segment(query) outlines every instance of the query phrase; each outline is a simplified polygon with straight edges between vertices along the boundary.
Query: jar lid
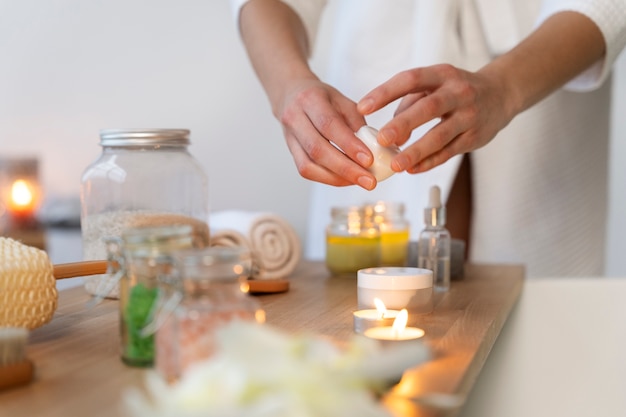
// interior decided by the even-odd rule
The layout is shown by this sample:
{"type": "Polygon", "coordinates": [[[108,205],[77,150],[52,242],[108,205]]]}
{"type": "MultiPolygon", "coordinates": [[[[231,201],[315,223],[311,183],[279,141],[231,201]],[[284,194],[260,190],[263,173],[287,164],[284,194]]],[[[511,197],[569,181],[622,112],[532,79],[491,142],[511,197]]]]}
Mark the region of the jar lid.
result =
{"type": "Polygon", "coordinates": [[[146,226],[127,228],[122,233],[122,239],[127,248],[138,255],[147,256],[153,256],[157,254],[164,248],[173,250],[192,246],[192,234],[193,230],[190,225],[178,224],[173,225],[161,226],[146,226]]]}
{"type": "Polygon", "coordinates": [[[184,279],[196,281],[224,281],[241,279],[245,279],[250,275],[253,262],[251,251],[244,247],[226,247],[215,246],[211,247],[188,249],[177,251],[174,255],[174,257],[183,270],[184,279]]]}
{"type": "Polygon", "coordinates": [[[190,131],[187,129],[104,129],[100,131],[100,146],[117,146],[121,147],[126,146],[143,146],[166,145],[189,145],[190,142],[189,137],[190,131]]]}
{"type": "Polygon", "coordinates": [[[398,215],[403,216],[405,212],[405,205],[403,202],[378,200],[380,201],[371,201],[365,202],[364,205],[366,209],[371,210],[374,214],[378,214],[393,213],[398,215]]]}
{"type": "Polygon", "coordinates": [[[357,274],[357,286],[363,288],[392,290],[421,289],[433,287],[433,272],[427,269],[408,267],[376,267],[359,270],[357,274]]]}

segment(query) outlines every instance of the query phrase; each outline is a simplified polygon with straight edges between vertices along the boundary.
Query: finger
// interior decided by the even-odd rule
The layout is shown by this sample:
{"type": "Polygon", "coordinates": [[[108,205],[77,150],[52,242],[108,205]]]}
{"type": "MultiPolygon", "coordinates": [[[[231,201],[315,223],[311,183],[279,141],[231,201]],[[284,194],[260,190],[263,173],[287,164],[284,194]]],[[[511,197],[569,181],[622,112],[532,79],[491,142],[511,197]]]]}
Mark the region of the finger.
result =
{"type": "Polygon", "coordinates": [[[299,173],[303,178],[310,180],[334,186],[344,186],[351,185],[353,184],[322,166],[315,163],[308,155],[297,140],[290,134],[290,138],[286,140],[288,148],[293,158],[299,173]]]}
{"type": "Polygon", "coordinates": [[[399,103],[398,107],[394,113],[394,117],[400,114],[415,103],[427,95],[426,93],[414,93],[408,95],[401,99],[400,103],[399,103]]]}
{"type": "MultiPolygon", "coordinates": [[[[298,132],[288,144],[294,158],[299,155],[296,164],[301,175],[306,178],[334,185],[356,184],[368,190],[373,189],[376,185],[376,181],[373,175],[364,168],[352,160],[325,137],[321,135],[319,129],[303,115],[304,120],[298,123],[298,129],[291,132],[298,132]],[[306,160],[294,145],[294,140],[306,155],[306,160]]],[[[367,149],[354,135],[348,128],[347,131],[351,140],[359,142],[367,149]]]]}
{"type": "Polygon", "coordinates": [[[441,165],[453,157],[460,154],[466,153],[466,147],[463,143],[464,141],[461,135],[449,143],[446,147],[424,159],[417,165],[407,170],[408,173],[413,174],[422,173],[441,165]]]}
{"type": "Polygon", "coordinates": [[[449,119],[444,119],[433,127],[421,138],[406,148],[392,160],[391,166],[394,171],[398,172],[404,170],[409,170],[413,169],[428,158],[442,150],[459,135],[463,132],[463,126],[449,119]]]}
{"type": "MultiPolygon", "coordinates": [[[[332,87],[326,86],[321,95],[319,90],[313,93],[303,94],[299,97],[300,105],[293,109],[286,109],[281,118],[281,123],[290,127],[292,132],[303,132],[303,125],[312,125],[324,138],[337,146],[351,159],[364,167],[369,167],[373,161],[373,157],[367,146],[355,137],[354,133],[366,123],[364,117],[356,111],[356,104],[332,87]],[[301,118],[303,110],[307,120],[303,122],[301,118]]],[[[316,161],[315,155],[308,154],[316,161]]],[[[313,137],[311,133],[307,133],[308,137],[313,137]]],[[[304,146],[305,150],[309,152],[308,147],[304,146]]]]}
{"type": "Polygon", "coordinates": [[[437,65],[429,67],[417,68],[404,71],[397,74],[365,95],[357,104],[357,110],[362,114],[366,115],[378,110],[390,103],[408,94],[415,93],[425,92],[435,88],[443,83],[445,73],[450,71],[447,67],[454,68],[448,65],[437,65]]]}
{"type": "Polygon", "coordinates": [[[464,130],[464,131],[447,144],[445,147],[423,159],[414,166],[408,169],[407,172],[411,174],[415,174],[425,172],[438,166],[443,164],[453,157],[470,152],[480,147],[478,139],[479,139],[475,132],[464,130]]]}
{"type": "Polygon", "coordinates": [[[356,109],[356,103],[350,100],[346,99],[347,100],[340,100],[337,104],[338,110],[341,115],[344,119],[349,127],[354,132],[358,131],[361,127],[367,124],[365,119],[363,115],[359,113],[356,109]]]}
{"type": "Polygon", "coordinates": [[[397,115],[380,129],[379,138],[381,145],[386,146],[394,144],[400,146],[408,141],[414,129],[437,118],[441,118],[446,114],[454,109],[457,104],[457,101],[454,95],[442,90],[424,97],[397,115]]]}
{"type": "MultiPolygon", "coordinates": [[[[346,155],[353,161],[365,168],[369,167],[373,162],[373,156],[367,146],[361,141],[354,134],[361,126],[365,125],[365,119],[357,112],[355,103],[347,99],[340,98],[335,98],[333,110],[338,109],[331,113],[307,112],[307,116],[318,131],[328,140],[340,148],[342,152],[346,155]]],[[[318,109],[315,107],[308,107],[312,109],[318,109]]]]}

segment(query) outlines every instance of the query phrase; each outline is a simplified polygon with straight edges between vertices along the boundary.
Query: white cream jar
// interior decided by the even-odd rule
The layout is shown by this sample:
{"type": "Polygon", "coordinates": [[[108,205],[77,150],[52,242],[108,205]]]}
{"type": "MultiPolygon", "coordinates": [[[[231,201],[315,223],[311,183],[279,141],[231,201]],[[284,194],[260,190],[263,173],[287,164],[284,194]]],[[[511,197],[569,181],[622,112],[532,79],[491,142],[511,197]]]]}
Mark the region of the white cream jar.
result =
{"type": "Polygon", "coordinates": [[[359,309],[375,308],[374,298],[379,298],[388,309],[400,310],[405,308],[411,313],[423,314],[431,312],[433,308],[433,274],[431,270],[411,267],[375,267],[359,270],[357,274],[358,302],[359,309]]]}

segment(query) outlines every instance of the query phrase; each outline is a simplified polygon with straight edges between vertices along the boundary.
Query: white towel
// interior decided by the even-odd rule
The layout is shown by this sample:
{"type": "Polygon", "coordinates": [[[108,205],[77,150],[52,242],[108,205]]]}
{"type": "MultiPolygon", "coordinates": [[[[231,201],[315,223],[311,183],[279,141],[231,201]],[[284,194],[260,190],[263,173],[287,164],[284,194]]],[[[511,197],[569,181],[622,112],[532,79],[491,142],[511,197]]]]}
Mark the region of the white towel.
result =
{"type": "Polygon", "coordinates": [[[282,218],[272,213],[236,210],[213,211],[209,216],[210,238],[211,246],[242,246],[250,248],[255,264],[253,278],[260,279],[277,279],[286,278],[293,272],[301,258],[301,243],[294,228],[282,218]]]}
{"type": "Polygon", "coordinates": [[[210,238],[210,246],[231,247],[243,247],[251,249],[251,245],[250,242],[245,235],[238,231],[233,229],[219,229],[217,230],[213,229],[213,225],[211,225],[210,238]]]}

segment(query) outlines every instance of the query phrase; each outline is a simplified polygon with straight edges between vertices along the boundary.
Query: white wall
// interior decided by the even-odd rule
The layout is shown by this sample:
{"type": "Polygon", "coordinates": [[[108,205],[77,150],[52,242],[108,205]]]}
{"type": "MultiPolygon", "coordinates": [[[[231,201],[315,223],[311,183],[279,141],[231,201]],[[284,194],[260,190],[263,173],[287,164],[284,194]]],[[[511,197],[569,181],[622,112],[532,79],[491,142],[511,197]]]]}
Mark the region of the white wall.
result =
{"type": "MultiPolygon", "coordinates": [[[[183,127],[192,130],[192,152],[203,164],[210,178],[211,209],[216,210],[235,208],[273,211],[285,217],[304,237],[308,203],[308,183],[299,176],[283,141],[281,130],[251,69],[238,37],[227,0],[107,0],[80,1],[76,0],[0,0],[0,155],[38,154],[42,160],[41,174],[48,196],[77,196],[81,171],[99,154],[98,131],[103,127],[183,127]]],[[[626,257],[623,252],[626,245],[626,117],[626,58],[619,64],[615,117],[613,159],[608,271],[610,275],[626,275],[626,257]]]]}
{"type": "Polygon", "coordinates": [[[191,129],[191,151],[201,162],[209,175],[211,210],[236,208],[273,211],[283,215],[303,235],[308,203],[308,183],[298,175],[267,102],[246,58],[227,1],[202,0],[135,0],[131,1],[25,0],[0,2],[0,155],[38,154],[42,160],[41,175],[48,195],[78,195],[81,172],[100,152],[98,131],[108,127],[167,127],[191,129]]]}

